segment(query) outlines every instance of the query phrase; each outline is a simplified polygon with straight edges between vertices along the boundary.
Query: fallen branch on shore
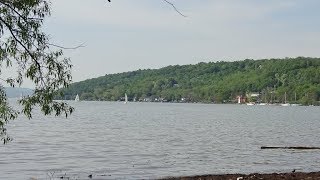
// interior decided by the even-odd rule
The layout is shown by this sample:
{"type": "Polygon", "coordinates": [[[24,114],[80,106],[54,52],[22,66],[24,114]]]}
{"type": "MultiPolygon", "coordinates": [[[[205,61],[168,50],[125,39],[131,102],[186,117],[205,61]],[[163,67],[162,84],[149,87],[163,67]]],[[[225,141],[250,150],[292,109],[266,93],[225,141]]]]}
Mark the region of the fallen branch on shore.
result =
{"type": "Polygon", "coordinates": [[[305,150],[320,149],[320,147],[306,147],[302,146],[294,147],[286,147],[272,146],[261,146],[261,149],[290,149],[305,150]]]}

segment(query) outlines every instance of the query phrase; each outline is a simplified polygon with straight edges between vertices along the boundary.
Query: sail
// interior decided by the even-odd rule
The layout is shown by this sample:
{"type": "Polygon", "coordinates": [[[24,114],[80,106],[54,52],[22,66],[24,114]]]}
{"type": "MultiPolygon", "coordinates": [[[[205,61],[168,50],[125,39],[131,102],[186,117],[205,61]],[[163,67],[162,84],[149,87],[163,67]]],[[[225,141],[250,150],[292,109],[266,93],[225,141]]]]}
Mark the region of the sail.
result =
{"type": "Polygon", "coordinates": [[[79,100],[79,95],[77,94],[75,98],[75,101],[78,102],[79,100]]]}
{"type": "Polygon", "coordinates": [[[126,92],[125,95],[125,103],[124,101],[125,105],[128,101],[128,98],[126,92]]]}

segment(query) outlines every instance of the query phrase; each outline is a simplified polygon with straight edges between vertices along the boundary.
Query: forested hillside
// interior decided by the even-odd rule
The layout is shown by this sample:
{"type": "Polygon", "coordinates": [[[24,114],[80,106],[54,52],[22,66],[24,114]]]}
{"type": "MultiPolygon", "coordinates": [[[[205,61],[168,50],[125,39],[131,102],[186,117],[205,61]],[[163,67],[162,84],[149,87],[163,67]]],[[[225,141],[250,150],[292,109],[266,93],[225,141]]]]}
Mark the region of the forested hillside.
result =
{"type": "Polygon", "coordinates": [[[122,100],[126,92],[130,101],[155,101],[184,102],[207,102],[220,103],[235,102],[238,95],[245,97],[252,92],[261,93],[259,98],[254,101],[271,102],[284,102],[284,94],[286,93],[288,101],[292,103],[311,104],[315,105],[319,103],[320,91],[320,58],[312,58],[300,57],[298,58],[250,60],[230,62],[222,62],[199,63],[195,65],[180,65],[170,66],[159,69],[136,70],[137,71],[106,75],[102,77],[95,78],[72,84],[68,89],[63,90],[64,96],[59,98],[66,99],[73,99],[78,93],[81,100],[100,100],[113,101],[122,100]]]}

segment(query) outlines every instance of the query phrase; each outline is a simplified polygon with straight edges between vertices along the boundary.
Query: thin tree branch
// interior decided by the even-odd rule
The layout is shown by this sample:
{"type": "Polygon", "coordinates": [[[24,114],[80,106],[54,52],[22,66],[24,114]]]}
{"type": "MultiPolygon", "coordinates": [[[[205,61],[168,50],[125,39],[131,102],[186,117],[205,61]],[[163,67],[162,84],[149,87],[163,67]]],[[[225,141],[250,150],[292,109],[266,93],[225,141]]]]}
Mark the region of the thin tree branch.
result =
{"type": "Polygon", "coordinates": [[[23,47],[30,56],[35,62],[39,67],[40,65],[36,59],[35,59],[33,55],[25,45],[17,38],[13,32],[13,30],[9,24],[7,23],[0,17],[0,21],[4,23],[10,32],[12,36],[15,40],[16,41],[23,47]]]}
{"type": "Polygon", "coordinates": [[[54,44],[50,43],[47,43],[48,45],[56,47],[63,49],[76,49],[80,48],[85,47],[83,42],[82,44],[81,44],[77,46],[73,47],[66,47],[54,44]]]}
{"type": "Polygon", "coordinates": [[[28,20],[44,20],[40,18],[31,18],[24,16],[17,11],[16,9],[11,6],[12,5],[7,4],[7,2],[1,2],[0,0],[0,3],[6,6],[13,11],[18,15],[18,17],[22,18],[27,24],[28,20]]]}
{"type": "MultiPolygon", "coordinates": [[[[57,47],[63,49],[67,49],[65,50],[71,49],[71,50],[80,48],[85,47],[83,42],[82,44],[79,45],[74,47],[67,47],[54,44],[50,43],[46,42],[48,43],[44,43],[47,45],[57,47]]],[[[22,31],[21,31],[17,29],[11,29],[12,31],[17,33],[22,34],[22,31]]],[[[31,39],[32,37],[32,35],[28,34],[27,34],[31,39]]],[[[35,45],[34,46],[37,48],[35,45]]]]}
{"type": "Polygon", "coordinates": [[[177,9],[175,5],[167,0],[162,0],[172,6],[175,11],[179,14],[184,17],[188,17],[187,16],[183,14],[177,9]]]}
{"type": "MultiPolygon", "coordinates": [[[[172,6],[175,11],[179,14],[184,17],[188,17],[182,13],[177,9],[175,5],[167,0],[163,0],[164,2],[172,6]]],[[[110,2],[111,2],[111,0],[107,0],[110,2]]]]}
{"type": "Polygon", "coordinates": [[[29,55],[31,58],[36,64],[38,68],[40,76],[41,82],[44,83],[43,77],[41,69],[41,67],[40,63],[36,60],[34,56],[30,51],[16,36],[13,31],[12,27],[0,16],[0,21],[3,22],[8,29],[12,36],[15,40],[16,41],[17,41],[29,55]]]}
{"type": "MultiPolygon", "coordinates": [[[[6,83],[7,85],[8,83],[8,79],[6,79],[0,78],[0,80],[6,83]]],[[[2,85],[3,84],[0,85],[1,87],[2,85]]]]}

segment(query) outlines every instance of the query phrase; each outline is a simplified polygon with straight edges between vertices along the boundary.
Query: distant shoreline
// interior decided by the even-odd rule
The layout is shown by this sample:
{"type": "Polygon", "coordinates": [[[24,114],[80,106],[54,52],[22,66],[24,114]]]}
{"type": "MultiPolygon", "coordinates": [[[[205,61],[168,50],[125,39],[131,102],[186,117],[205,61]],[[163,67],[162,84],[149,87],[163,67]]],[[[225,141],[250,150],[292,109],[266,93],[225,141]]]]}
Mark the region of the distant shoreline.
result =
{"type": "Polygon", "coordinates": [[[139,70],[114,74],[109,74],[95,78],[73,83],[67,89],[61,89],[61,94],[55,97],[59,99],[69,99],[74,100],[78,93],[80,100],[105,100],[124,101],[126,93],[128,101],[191,102],[238,103],[278,103],[284,106],[289,106],[286,104],[320,105],[320,97],[319,93],[320,89],[320,58],[297,57],[297,58],[247,60],[228,62],[221,61],[215,62],[200,63],[192,65],[177,65],[156,69],[139,70]]]}
{"type": "Polygon", "coordinates": [[[259,179],[281,180],[285,179],[296,180],[306,179],[311,180],[316,179],[320,179],[320,171],[318,172],[300,172],[280,173],[261,173],[243,174],[229,174],[209,175],[202,175],[188,176],[174,177],[170,177],[160,178],[160,180],[194,180],[192,179],[201,180],[250,180],[261,180],[259,179]]]}
{"type": "MultiPolygon", "coordinates": [[[[222,103],[204,102],[176,102],[172,101],[166,102],[146,101],[128,101],[129,105],[131,103],[153,103],[176,104],[206,104],[223,105],[241,105],[252,106],[252,105],[248,105],[245,103],[240,103],[242,104],[227,102],[229,103],[222,103]]],[[[88,102],[113,102],[124,103],[124,101],[115,101],[97,100],[81,100],[79,101],[88,102]]],[[[253,105],[253,106],[266,106],[279,107],[283,105],[280,103],[267,104],[261,105],[258,103],[253,105]]],[[[288,106],[296,107],[297,106],[302,106],[306,107],[311,106],[320,106],[318,105],[312,105],[294,104],[289,104],[288,106]]],[[[75,101],[73,100],[62,100],[56,99],[59,101],[75,101]]]]}

